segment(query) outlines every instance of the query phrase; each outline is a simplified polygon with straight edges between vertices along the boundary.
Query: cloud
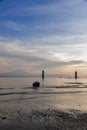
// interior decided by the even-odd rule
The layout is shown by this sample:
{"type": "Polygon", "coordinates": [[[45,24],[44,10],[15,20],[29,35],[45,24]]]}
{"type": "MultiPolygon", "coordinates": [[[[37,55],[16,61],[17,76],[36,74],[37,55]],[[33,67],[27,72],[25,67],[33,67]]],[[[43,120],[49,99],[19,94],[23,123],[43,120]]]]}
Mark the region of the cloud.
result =
{"type": "MultiPolygon", "coordinates": [[[[6,10],[2,10],[2,11],[0,14],[1,15],[5,16],[9,16],[10,20],[8,22],[7,20],[5,23],[6,30],[7,28],[7,27],[11,29],[19,31],[23,31],[24,33],[20,34],[22,35],[21,37],[23,38],[31,36],[31,33],[34,37],[37,35],[43,35],[44,38],[47,35],[68,35],[77,35],[87,33],[87,21],[83,22],[81,22],[81,20],[86,19],[86,8],[84,5],[84,2],[81,0],[76,0],[78,1],[72,0],[74,1],[65,0],[67,1],[61,1],[63,2],[58,1],[51,3],[52,2],[48,2],[48,4],[44,4],[40,5],[36,4],[34,5],[28,4],[26,5],[24,1],[24,5],[20,4],[19,4],[16,6],[17,3],[13,4],[15,5],[14,7],[12,3],[12,7],[6,10]],[[15,21],[17,22],[11,21],[11,20],[15,15],[16,17],[15,21]],[[22,26],[21,21],[23,24],[23,22],[27,24],[27,27],[24,23],[22,26]],[[18,19],[22,18],[22,21],[18,19]],[[82,5],[82,9],[81,7],[80,5],[82,5]],[[37,22],[38,24],[38,25],[36,24],[37,22]],[[85,8],[83,8],[84,6],[85,8]]],[[[13,33],[14,36],[18,34],[13,33]]],[[[12,36],[12,34],[7,34],[10,35],[12,36]]],[[[20,35],[19,33],[18,35],[20,35]]]]}
{"type": "Polygon", "coordinates": [[[50,3],[46,5],[47,4],[39,5],[35,5],[31,6],[33,5],[28,3],[26,6],[25,2],[23,5],[19,4],[21,5],[17,5],[17,3],[15,8],[12,3],[13,8],[9,8],[6,13],[4,10],[2,15],[1,13],[2,16],[7,14],[7,12],[10,17],[12,14],[17,16],[21,15],[19,16],[23,15],[27,16],[32,15],[45,14],[49,14],[49,12],[55,12],[56,10],[57,8],[58,10],[58,6],[60,9],[60,6],[56,4],[51,3],[50,5],[50,3]]]}
{"type": "Polygon", "coordinates": [[[24,2],[20,0],[19,1],[15,0],[17,1],[10,1],[10,5],[8,5],[8,1],[4,1],[4,3],[2,3],[2,7],[0,11],[0,15],[2,20],[0,20],[0,35],[1,33],[0,40],[0,69],[15,69],[24,68],[27,70],[34,71],[37,67],[39,71],[40,68],[48,68],[46,69],[58,67],[59,68],[62,66],[82,65],[83,63],[87,61],[87,49],[86,51],[87,45],[87,21],[86,16],[87,8],[85,2],[82,0],[72,0],[74,1],[66,0],[55,0],[55,2],[52,0],[50,3],[50,0],[42,3],[28,1],[24,2]],[[7,36],[7,38],[5,37],[3,36],[7,36]],[[14,20],[15,17],[15,22],[14,20]]]}
{"type": "Polygon", "coordinates": [[[48,69],[58,67],[68,66],[75,65],[79,65],[84,63],[84,61],[78,61],[80,60],[76,61],[69,61],[67,62],[59,61],[47,62],[47,63],[36,66],[36,68],[38,68],[41,69],[39,68],[44,69],[48,69]]]}
{"type": "MultiPolygon", "coordinates": [[[[54,44],[50,44],[49,46],[49,44],[45,45],[45,44],[43,46],[43,42],[44,43],[47,43],[45,42],[40,39],[41,40],[42,44],[42,45],[36,45],[34,44],[32,45],[28,43],[26,45],[23,41],[17,40],[10,41],[8,40],[7,42],[5,37],[5,42],[3,37],[1,37],[0,48],[0,56],[10,58],[16,58],[26,61],[24,60],[28,61],[33,62],[39,61],[37,62],[44,62],[48,60],[53,60],[51,61],[57,60],[55,61],[60,60],[65,61],[78,60],[82,60],[87,61],[87,53],[86,48],[87,44],[85,43],[77,44],[73,43],[75,44],[68,44],[70,43],[64,44],[56,44],[54,47],[54,44]]],[[[53,40],[55,43],[55,38],[57,39],[56,42],[57,42],[60,40],[58,39],[66,41],[70,39],[74,39],[77,38],[73,36],[71,37],[55,37],[53,40]]],[[[52,42],[52,38],[47,38],[48,42],[52,42]]],[[[79,40],[80,37],[81,36],[77,36],[79,40]]],[[[82,37],[84,38],[87,36],[82,37]]],[[[45,38],[44,40],[46,40],[45,38]]]]}
{"type": "Polygon", "coordinates": [[[22,61],[31,62],[40,62],[38,63],[42,62],[47,61],[46,58],[42,57],[38,54],[36,52],[38,51],[35,49],[30,49],[25,46],[15,43],[16,44],[12,43],[14,44],[9,43],[7,44],[0,44],[0,57],[4,57],[10,59],[14,59],[14,60],[18,59],[22,61]]]}
{"type": "Polygon", "coordinates": [[[25,28],[27,27],[24,25],[18,24],[12,21],[7,21],[3,23],[5,26],[14,30],[20,31],[24,29],[25,28]]]}
{"type": "Polygon", "coordinates": [[[28,48],[25,44],[25,46],[21,44],[19,43],[21,42],[15,41],[2,41],[4,42],[0,42],[0,62],[1,62],[0,66],[0,70],[12,71],[18,69],[20,69],[32,71],[32,69],[34,69],[36,65],[47,62],[48,61],[46,57],[42,56],[37,52],[38,50],[29,46],[28,48]]]}
{"type": "Polygon", "coordinates": [[[52,35],[48,36],[43,36],[35,38],[30,39],[32,38],[29,39],[32,44],[35,45],[54,45],[69,44],[82,44],[87,42],[87,34],[80,35],[82,34],[78,35],[71,35],[65,34],[67,35],[54,35],[50,36],[52,35]]]}
{"type": "Polygon", "coordinates": [[[49,57],[49,59],[53,60],[51,61],[56,61],[54,60],[59,61],[59,60],[62,61],[67,61],[78,60],[87,61],[87,50],[86,52],[87,44],[85,43],[81,44],[68,44],[54,45],[56,46],[52,45],[48,46],[50,45],[36,46],[35,47],[38,51],[40,55],[43,55],[44,53],[44,57],[49,57]]]}
{"type": "Polygon", "coordinates": [[[87,34],[87,20],[79,20],[75,21],[71,20],[73,21],[66,21],[68,22],[61,21],[61,23],[51,22],[45,24],[39,25],[41,24],[33,26],[32,28],[38,31],[48,31],[50,34],[50,31],[56,32],[59,36],[59,34],[64,34],[62,35],[66,34],[69,35],[67,34],[72,35],[80,35],[87,34]]]}
{"type": "Polygon", "coordinates": [[[50,15],[51,13],[51,17],[54,13],[56,17],[57,16],[61,13],[64,14],[69,14],[68,9],[69,7],[72,8],[77,6],[77,4],[81,3],[81,0],[76,0],[78,1],[72,0],[74,1],[65,0],[67,1],[61,0],[63,1],[48,2],[47,4],[47,2],[44,4],[39,4],[39,1],[38,4],[33,4],[30,2],[25,2],[22,4],[20,4],[20,2],[15,3],[15,2],[11,4],[12,6],[13,7],[8,9],[8,10],[2,12],[4,13],[0,14],[2,16],[6,16],[8,13],[8,16],[13,16],[11,15],[16,16],[25,16],[38,15],[42,15],[40,14],[45,15],[50,15]]]}
{"type": "Polygon", "coordinates": [[[35,45],[25,44],[23,43],[19,40],[13,40],[13,41],[9,39],[6,40],[6,37],[4,41],[4,37],[1,37],[0,46],[0,59],[1,63],[0,65],[0,69],[4,71],[12,71],[18,69],[25,70],[30,72],[33,73],[37,71],[41,71],[41,69],[48,69],[49,71],[50,67],[52,69],[57,68],[77,65],[80,66],[86,62],[87,60],[87,56],[86,45],[87,47],[86,43],[84,44],[69,44],[53,45],[35,45]]]}

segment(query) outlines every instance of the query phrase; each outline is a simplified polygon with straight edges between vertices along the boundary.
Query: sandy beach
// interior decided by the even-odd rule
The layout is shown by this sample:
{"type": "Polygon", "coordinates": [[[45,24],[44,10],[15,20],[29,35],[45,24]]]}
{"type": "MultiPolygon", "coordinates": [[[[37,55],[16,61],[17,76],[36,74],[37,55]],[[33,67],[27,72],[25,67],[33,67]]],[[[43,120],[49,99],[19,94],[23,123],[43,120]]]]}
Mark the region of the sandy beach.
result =
{"type": "Polygon", "coordinates": [[[4,116],[0,116],[0,130],[13,130],[11,129],[18,130],[86,130],[87,128],[87,113],[79,111],[80,110],[64,110],[66,111],[51,109],[45,109],[41,110],[31,110],[33,111],[28,113],[26,112],[17,111],[17,116],[15,119],[14,115],[12,115],[8,117],[4,116]]]}
{"type": "Polygon", "coordinates": [[[57,83],[53,85],[48,84],[48,85],[41,86],[37,89],[35,89],[31,86],[29,84],[31,79],[27,78],[2,78],[0,81],[1,81],[0,92],[0,130],[86,130],[87,128],[87,84],[86,79],[82,80],[80,79],[76,82],[74,82],[74,79],[51,79],[53,78],[46,79],[48,83],[52,80],[53,84],[54,82],[57,83]],[[56,81],[60,81],[60,83],[58,82],[56,81]]]}

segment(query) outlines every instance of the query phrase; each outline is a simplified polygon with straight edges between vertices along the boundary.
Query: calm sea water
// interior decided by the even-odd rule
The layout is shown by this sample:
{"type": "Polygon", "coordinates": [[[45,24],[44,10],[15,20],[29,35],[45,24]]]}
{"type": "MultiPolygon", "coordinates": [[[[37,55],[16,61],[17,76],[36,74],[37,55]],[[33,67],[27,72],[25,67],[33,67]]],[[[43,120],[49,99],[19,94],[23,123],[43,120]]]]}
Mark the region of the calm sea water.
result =
{"type": "Polygon", "coordinates": [[[5,113],[9,113],[13,112],[16,113],[16,111],[20,110],[25,111],[29,111],[33,109],[43,109],[47,108],[64,109],[74,109],[83,110],[87,110],[87,79],[85,78],[80,78],[76,80],[72,78],[50,78],[45,78],[44,81],[40,78],[35,77],[33,78],[28,77],[22,78],[17,77],[15,78],[0,78],[0,112],[5,113]],[[35,81],[39,81],[40,83],[40,87],[36,89],[35,90],[32,86],[32,83],[35,81]]]}

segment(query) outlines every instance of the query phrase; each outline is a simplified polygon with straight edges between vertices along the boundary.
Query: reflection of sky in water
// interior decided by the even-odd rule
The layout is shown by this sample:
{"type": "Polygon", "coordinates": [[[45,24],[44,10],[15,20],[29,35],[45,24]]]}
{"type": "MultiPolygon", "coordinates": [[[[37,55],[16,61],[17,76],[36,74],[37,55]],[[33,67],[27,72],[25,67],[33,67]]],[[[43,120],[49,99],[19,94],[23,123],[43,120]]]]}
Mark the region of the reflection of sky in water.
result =
{"type": "Polygon", "coordinates": [[[70,109],[82,109],[86,110],[87,108],[87,84],[86,79],[82,79],[74,80],[76,79],[52,78],[46,78],[43,83],[42,83],[41,79],[37,78],[0,78],[0,110],[7,111],[19,109],[29,110],[33,109],[46,108],[51,108],[70,109]],[[41,85],[39,88],[35,89],[32,87],[32,83],[35,81],[40,81],[41,85]]]}

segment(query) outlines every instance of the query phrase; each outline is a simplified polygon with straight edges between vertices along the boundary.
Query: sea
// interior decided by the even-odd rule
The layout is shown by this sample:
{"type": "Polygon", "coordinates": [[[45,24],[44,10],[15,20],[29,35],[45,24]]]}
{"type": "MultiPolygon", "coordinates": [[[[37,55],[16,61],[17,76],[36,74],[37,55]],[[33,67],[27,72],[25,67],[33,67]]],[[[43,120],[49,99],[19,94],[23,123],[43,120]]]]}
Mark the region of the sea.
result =
{"type": "Polygon", "coordinates": [[[87,79],[85,78],[80,78],[76,79],[72,78],[65,78],[51,77],[47,77],[43,79],[40,77],[0,77],[0,111],[9,112],[13,110],[15,111],[21,109],[25,111],[29,111],[33,109],[44,109],[48,108],[63,109],[72,109],[83,110],[87,110],[87,79]],[[36,81],[40,82],[40,87],[34,88],[33,89],[32,83],[36,81]]]}

